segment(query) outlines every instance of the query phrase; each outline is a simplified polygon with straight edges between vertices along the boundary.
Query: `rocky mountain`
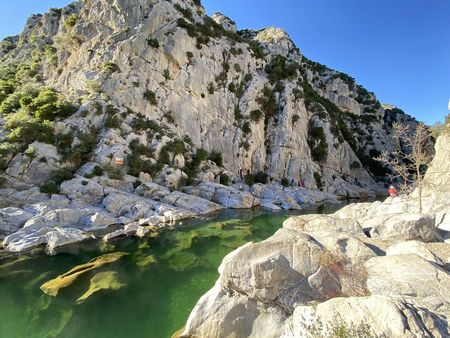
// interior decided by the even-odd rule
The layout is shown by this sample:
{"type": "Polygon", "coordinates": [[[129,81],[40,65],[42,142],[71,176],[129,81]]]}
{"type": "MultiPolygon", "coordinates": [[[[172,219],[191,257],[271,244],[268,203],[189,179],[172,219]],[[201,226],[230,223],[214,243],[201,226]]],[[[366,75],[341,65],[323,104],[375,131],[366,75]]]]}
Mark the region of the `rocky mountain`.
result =
{"type": "Polygon", "coordinates": [[[199,1],[135,0],[85,0],[73,3],[62,9],[51,9],[47,14],[30,16],[21,35],[4,39],[1,43],[0,103],[1,123],[1,163],[4,185],[22,190],[44,185],[44,191],[56,192],[60,183],[76,172],[84,176],[106,173],[115,178],[126,174],[174,188],[207,181],[238,182],[247,175],[247,182],[265,182],[268,177],[278,181],[304,180],[306,187],[344,195],[359,196],[360,187],[369,187],[385,175],[386,169],[371,159],[374,154],[400,146],[390,136],[391,120],[402,120],[414,125],[416,121],[398,110],[384,109],[375,97],[347,75],[330,69],[303,56],[285,31],[273,27],[257,31],[237,31],[235,22],[220,14],[208,17],[199,1]],[[359,184],[350,188],[355,177],[359,184]]]}
{"type": "Polygon", "coordinates": [[[219,269],[220,276],[213,288],[201,297],[191,314],[181,335],[183,337],[414,337],[449,337],[450,296],[450,204],[447,197],[450,184],[450,136],[446,134],[437,139],[436,155],[425,177],[424,214],[419,214],[418,194],[414,192],[411,197],[389,197],[383,202],[350,204],[331,215],[305,215],[289,218],[273,236],[262,242],[245,244],[225,257],[219,269]]]}

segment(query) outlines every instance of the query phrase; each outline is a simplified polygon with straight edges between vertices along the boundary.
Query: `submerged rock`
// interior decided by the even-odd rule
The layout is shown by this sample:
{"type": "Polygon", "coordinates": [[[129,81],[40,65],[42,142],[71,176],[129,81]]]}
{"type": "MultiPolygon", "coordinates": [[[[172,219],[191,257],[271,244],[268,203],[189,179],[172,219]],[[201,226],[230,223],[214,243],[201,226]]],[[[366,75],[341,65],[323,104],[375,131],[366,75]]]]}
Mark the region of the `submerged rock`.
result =
{"type": "Polygon", "coordinates": [[[117,290],[126,285],[121,282],[120,281],[118,272],[110,271],[105,272],[101,272],[95,275],[90,281],[90,285],[88,290],[81,296],[75,301],[79,304],[83,302],[88,298],[92,296],[93,294],[102,290],[117,290]]]}
{"type": "Polygon", "coordinates": [[[56,296],[60,289],[64,288],[70,285],[77,279],[82,275],[90,271],[111,263],[115,262],[128,253],[117,252],[100,256],[93,259],[87,263],[77,266],[60,276],[45,283],[41,285],[40,289],[46,294],[52,296],[56,296]]]}

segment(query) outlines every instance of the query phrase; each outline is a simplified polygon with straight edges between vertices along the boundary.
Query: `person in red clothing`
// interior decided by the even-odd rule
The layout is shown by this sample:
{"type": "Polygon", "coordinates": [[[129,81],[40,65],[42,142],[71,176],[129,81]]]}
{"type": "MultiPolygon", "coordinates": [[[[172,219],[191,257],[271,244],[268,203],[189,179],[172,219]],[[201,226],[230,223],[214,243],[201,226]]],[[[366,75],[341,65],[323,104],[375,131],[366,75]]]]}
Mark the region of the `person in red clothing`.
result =
{"type": "Polygon", "coordinates": [[[388,191],[388,193],[390,197],[394,197],[398,196],[398,192],[396,188],[392,185],[391,185],[388,191]]]}

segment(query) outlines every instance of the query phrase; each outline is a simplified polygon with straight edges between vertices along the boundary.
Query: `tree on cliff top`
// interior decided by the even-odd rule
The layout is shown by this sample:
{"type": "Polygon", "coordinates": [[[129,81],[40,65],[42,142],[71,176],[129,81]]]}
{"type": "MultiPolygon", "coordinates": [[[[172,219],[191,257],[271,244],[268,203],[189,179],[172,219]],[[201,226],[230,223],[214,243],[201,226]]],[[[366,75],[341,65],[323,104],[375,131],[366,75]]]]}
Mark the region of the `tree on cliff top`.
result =
{"type": "Polygon", "coordinates": [[[430,141],[431,135],[429,127],[420,122],[414,131],[408,126],[394,122],[393,127],[393,132],[394,138],[398,139],[402,147],[391,152],[392,153],[385,152],[374,158],[377,161],[387,164],[392,167],[394,173],[389,175],[391,179],[401,181],[401,190],[411,192],[414,188],[418,189],[419,203],[419,212],[422,213],[422,191],[424,184],[424,176],[427,166],[432,160],[430,149],[430,141]],[[407,151],[401,150],[406,149],[407,151]]]}

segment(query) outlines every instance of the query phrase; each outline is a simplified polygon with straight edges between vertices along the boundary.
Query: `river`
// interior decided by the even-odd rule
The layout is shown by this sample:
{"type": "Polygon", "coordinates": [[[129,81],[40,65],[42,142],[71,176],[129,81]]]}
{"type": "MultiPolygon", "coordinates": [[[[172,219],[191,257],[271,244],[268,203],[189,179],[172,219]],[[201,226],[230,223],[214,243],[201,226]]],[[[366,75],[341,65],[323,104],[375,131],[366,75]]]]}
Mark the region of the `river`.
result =
{"type": "Polygon", "coordinates": [[[218,277],[217,269],[226,254],[249,241],[261,241],[272,235],[290,215],[306,213],[332,213],[343,205],[336,204],[300,212],[236,211],[227,211],[206,219],[186,222],[175,229],[164,231],[159,237],[142,239],[126,238],[109,245],[93,242],[77,247],[72,247],[70,251],[53,256],[38,253],[0,258],[0,338],[24,337],[113,338],[117,337],[138,338],[167,338],[184,325],[190,312],[201,295],[211,288],[218,277]],[[40,289],[40,285],[80,264],[86,263],[93,258],[110,252],[124,252],[129,253],[118,261],[82,275],[72,285],[60,290],[56,297],[46,295],[40,289]],[[88,290],[91,278],[98,272],[114,271],[122,287],[116,290],[101,290],[82,302],[75,301],[88,290]]]}

